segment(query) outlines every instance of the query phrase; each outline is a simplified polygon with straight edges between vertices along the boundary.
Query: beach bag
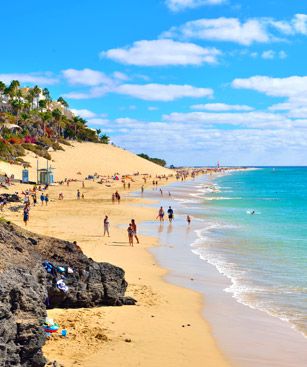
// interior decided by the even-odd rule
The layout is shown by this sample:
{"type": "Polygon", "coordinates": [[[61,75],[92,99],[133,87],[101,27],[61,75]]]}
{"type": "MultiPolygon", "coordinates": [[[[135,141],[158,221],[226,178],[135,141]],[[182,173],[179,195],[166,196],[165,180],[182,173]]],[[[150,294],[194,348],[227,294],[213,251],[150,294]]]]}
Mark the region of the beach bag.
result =
{"type": "Polygon", "coordinates": [[[69,292],[68,291],[68,287],[64,282],[62,279],[60,280],[58,280],[57,283],[57,288],[64,292],[65,293],[69,292]]]}
{"type": "Polygon", "coordinates": [[[50,262],[46,261],[45,262],[44,260],[43,265],[45,269],[48,273],[53,274],[54,267],[50,262]]]}

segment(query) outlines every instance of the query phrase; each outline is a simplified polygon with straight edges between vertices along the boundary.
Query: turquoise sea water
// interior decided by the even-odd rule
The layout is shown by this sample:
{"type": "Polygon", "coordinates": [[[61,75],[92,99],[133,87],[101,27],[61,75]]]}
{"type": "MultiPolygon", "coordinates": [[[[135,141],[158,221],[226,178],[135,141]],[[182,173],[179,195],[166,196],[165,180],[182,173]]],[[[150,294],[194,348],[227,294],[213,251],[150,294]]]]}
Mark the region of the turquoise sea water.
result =
{"type": "Polygon", "coordinates": [[[230,279],[232,284],[226,291],[230,293],[240,302],[288,321],[294,327],[307,336],[307,168],[267,168],[247,171],[236,172],[214,179],[211,183],[199,181],[190,192],[190,196],[196,200],[187,204],[191,213],[204,212],[201,216],[207,225],[197,231],[197,239],[192,245],[192,251],[216,267],[219,271],[230,279]]]}

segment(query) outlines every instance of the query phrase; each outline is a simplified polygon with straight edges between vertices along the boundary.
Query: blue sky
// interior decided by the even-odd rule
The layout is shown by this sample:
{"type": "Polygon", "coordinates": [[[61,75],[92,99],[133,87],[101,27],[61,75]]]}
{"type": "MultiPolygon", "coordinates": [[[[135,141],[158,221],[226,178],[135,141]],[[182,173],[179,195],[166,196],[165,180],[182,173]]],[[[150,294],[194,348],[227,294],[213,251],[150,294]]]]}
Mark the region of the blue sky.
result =
{"type": "Polygon", "coordinates": [[[110,135],[115,144],[138,153],[142,152],[166,159],[169,164],[212,165],[219,161],[226,165],[267,165],[279,164],[307,165],[307,73],[306,69],[307,17],[307,5],[305,1],[282,0],[255,1],[249,0],[123,0],[101,1],[95,0],[55,1],[44,3],[34,0],[27,2],[19,0],[2,5],[2,28],[5,32],[1,40],[0,63],[0,79],[8,83],[12,79],[18,79],[25,85],[37,84],[49,88],[53,97],[64,96],[76,113],[86,118],[91,127],[99,128],[110,135]]]}

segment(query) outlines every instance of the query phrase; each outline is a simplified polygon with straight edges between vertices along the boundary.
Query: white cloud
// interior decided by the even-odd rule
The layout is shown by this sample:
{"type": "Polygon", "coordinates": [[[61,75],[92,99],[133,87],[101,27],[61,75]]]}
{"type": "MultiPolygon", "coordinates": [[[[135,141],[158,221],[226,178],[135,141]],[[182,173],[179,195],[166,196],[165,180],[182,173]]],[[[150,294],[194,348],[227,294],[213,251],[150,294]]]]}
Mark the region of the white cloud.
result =
{"type": "Polygon", "coordinates": [[[129,80],[129,77],[125,74],[121,72],[114,72],[113,75],[114,78],[121,81],[125,81],[129,80]]]}
{"type": "Polygon", "coordinates": [[[131,47],[112,49],[100,53],[100,57],[105,57],[121,63],[140,66],[154,66],[177,65],[200,65],[206,63],[212,64],[217,62],[217,57],[222,53],[215,48],[204,48],[192,43],[177,42],[169,39],[162,39],[160,40],[145,40],[134,42],[131,47]]]}
{"type": "Polygon", "coordinates": [[[283,51],[281,51],[278,53],[278,57],[281,59],[286,59],[288,55],[287,54],[286,52],[282,50],[283,51]]]}
{"type": "Polygon", "coordinates": [[[219,5],[225,2],[225,0],[166,0],[166,4],[170,10],[175,12],[185,10],[183,9],[196,8],[208,5],[219,5]]]}
{"type": "Polygon", "coordinates": [[[88,124],[86,125],[93,126],[109,126],[110,122],[108,119],[104,118],[92,118],[88,120],[88,124]]]}
{"type": "Polygon", "coordinates": [[[88,68],[86,68],[81,70],[73,69],[67,69],[62,71],[63,76],[67,80],[69,84],[73,85],[94,86],[95,86],[103,84],[108,85],[113,84],[113,80],[100,71],[93,70],[88,68]]]}
{"type": "Polygon", "coordinates": [[[264,93],[269,96],[280,97],[291,97],[307,93],[307,76],[294,76],[283,78],[276,78],[265,76],[255,76],[245,79],[235,79],[232,83],[232,87],[239,89],[246,89],[253,90],[264,93]]]}
{"type": "Polygon", "coordinates": [[[254,43],[267,43],[275,41],[279,41],[283,39],[281,37],[299,34],[300,35],[307,35],[307,15],[303,14],[297,14],[290,21],[278,20],[270,18],[252,18],[242,21],[237,18],[227,18],[223,17],[210,19],[206,18],[190,21],[178,27],[172,27],[169,31],[162,34],[163,37],[169,38],[192,39],[197,39],[215,41],[233,42],[248,46],[254,43]]]}
{"type": "Polygon", "coordinates": [[[28,83],[33,84],[37,84],[41,86],[48,85],[53,85],[59,82],[59,80],[50,73],[46,72],[47,73],[28,73],[30,74],[22,73],[16,73],[0,74],[0,80],[7,84],[8,84],[13,80],[17,80],[21,83],[23,84],[28,83]]]}
{"type": "Polygon", "coordinates": [[[255,19],[248,20],[245,22],[241,23],[239,19],[235,18],[228,18],[220,17],[222,18],[210,19],[201,19],[185,23],[182,27],[173,27],[170,31],[162,34],[167,37],[182,37],[185,39],[198,39],[216,41],[222,41],[233,42],[245,45],[250,45],[255,42],[265,43],[270,41],[270,37],[262,23],[255,19]]]}
{"type": "Polygon", "coordinates": [[[86,119],[88,118],[92,118],[96,116],[96,113],[93,112],[87,109],[71,109],[71,111],[75,116],[79,116],[86,119]]]}
{"type": "Polygon", "coordinates": [[[193,105],[192,104],[191,109],[197,110],[218,111],[250,111],[254,110],[254,108],[250,106],[244,105],[233,105],[221,103],[212,103],[208,104],[199,104],[193,105]]]}
{"type": "Polygon", "coordinates": [[[307,76],[294,76],[283,78],[274,78],[266,76],[255,76],[247,79],[235,79],[232,83],[232,87],[240,89],[248,89],[263,93],[268,96],[277,97],[282,97],[287,98],[285,102],[272,105],[269,109],[271,111],[283,111],[288,118],[307,118],[307,76]]]}
{"type": "Polygon", "coordinates": [[[271,60],[276,58],[283,59],[287,58],[287,54],[286,52],[282,50],[283,51],[276,52],[273,50],[267,50],[262,52],[261,57],[264,59],[271,60]]]}
{"type": "Polygon", "coordinates": [[[275,51],[271,50],[266,50],[268,51],[264,51],[261,55],[262,58],[265,59],[274,59],[276,54],[275,55],[275,51]]]}
{"type": "Polygon", "coordinates": [[[91,99],[100,97],[109,93],[113,93],[125,95],[148,101],[160,101],[165,102],[187,97],[192,97],[196,98],[205,97],[212,97],[213,93],[213,90],[209,88],[199,88],[189,85],[161,84],[156,84],[153,83],[149,84],[125,84],[110,86],[99,86],[91,88],[86,92],[72,92],[64,94],[64,97],[72,99],[91,99]]]}
{"type": "Polygon", "coordinates": [[[305,35],[307,35],[307,15],[305,14],[296,14],[293,20],[293,26],[296,32],[305,35]]]}
{"type": "Polygon", "coordinates": [[[204,97],[211,97],[213,94],[213,90],[206,88],[197,88],[190,85],[178,85],[170,84],[166,85],[160,84],[146,84],[142,85],[132,84],[124,84],[117,87],[115,91],[116,93],[128,95],[137,98],[144,100],[151,101],[164,101],[162,102],[172,101],[180,98],[191,97],[197,98],[204,97]]]}
{"type": "Polygon", "coordinates": [[[200,112],[182,113],[174,112],[168,115],[164,115],[163,118],[166,121],[178,123],[185,123],[189,125],[192,123],[198,123],[203,125],[214,126],[222,124],[225,125],[230,125],[251,128],[291,128],[293,125],[293,121],[286,116],[280,114],[258,111],[254,111],[250,112],[233,113],[229,112],[224,113],[204,112],[200,112]]]}
{"type": "Polygon", "coordinates": [[[302,126],[295,128],[284,126],[264,129],[258,128],[237,127],[233,129],[221,130],[218,126],[212,127],[202,122],[190,121],[179,122],[173,121],[158,121],[154,122],[137,120],[123,117],[118,119],[112,123],[111,134],[116,132],[113,138],[115,143],[125,148],[138,153],[143,151],[149,154],[154,154],[167,160],[169,164],[185,164],[189,165],[214,164],[219,160],[224,164],[258,165],[265,164],[307,164],[307,142],[305,138],[307,121],[302,122],[302,126]],[[180,146],[180,149],[169,149],[169,140],[175,146],[180,146]],[[178,131],[184,131],[184,134],[178,134],[178,131]]]}

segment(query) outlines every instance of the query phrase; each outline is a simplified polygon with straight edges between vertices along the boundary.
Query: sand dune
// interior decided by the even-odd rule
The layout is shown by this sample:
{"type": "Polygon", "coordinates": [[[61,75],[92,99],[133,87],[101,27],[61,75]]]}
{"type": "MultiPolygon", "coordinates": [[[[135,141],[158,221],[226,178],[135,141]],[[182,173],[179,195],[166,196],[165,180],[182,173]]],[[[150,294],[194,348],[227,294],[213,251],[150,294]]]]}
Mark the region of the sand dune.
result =
{"type": "MultiPolygon", "coordinates": [[[[117,172],[121,174],[146,173],[154,175],[158,174],[160,175],[173,173],[169,170],[159,166],[141,158],[134,154],[120,148],[109,145],[90,143],[80,143],[74,142],[72,146],[62,146],[66,151],[59,151],[51,152],[52,161],[48,164],[54,167],[55,181],[66,179],[64,178],[83,179],[86,175],[97,173],[103,175],[112,175],[117,172]]],[[[29,152],[24,160],[29,162],[31,166],[29,173],[30,180],[36,181],[36,173],[37,161],[40,168],[46,168],[47,164],[46,160],[42,158],[37,159],[33,153],[29,152]]],[[[9,175],[14,174],[15,178],[20,179],[22,174],[22,166],[14,165],[4,162],[0,162],[0,169],[9,175]]]]}

